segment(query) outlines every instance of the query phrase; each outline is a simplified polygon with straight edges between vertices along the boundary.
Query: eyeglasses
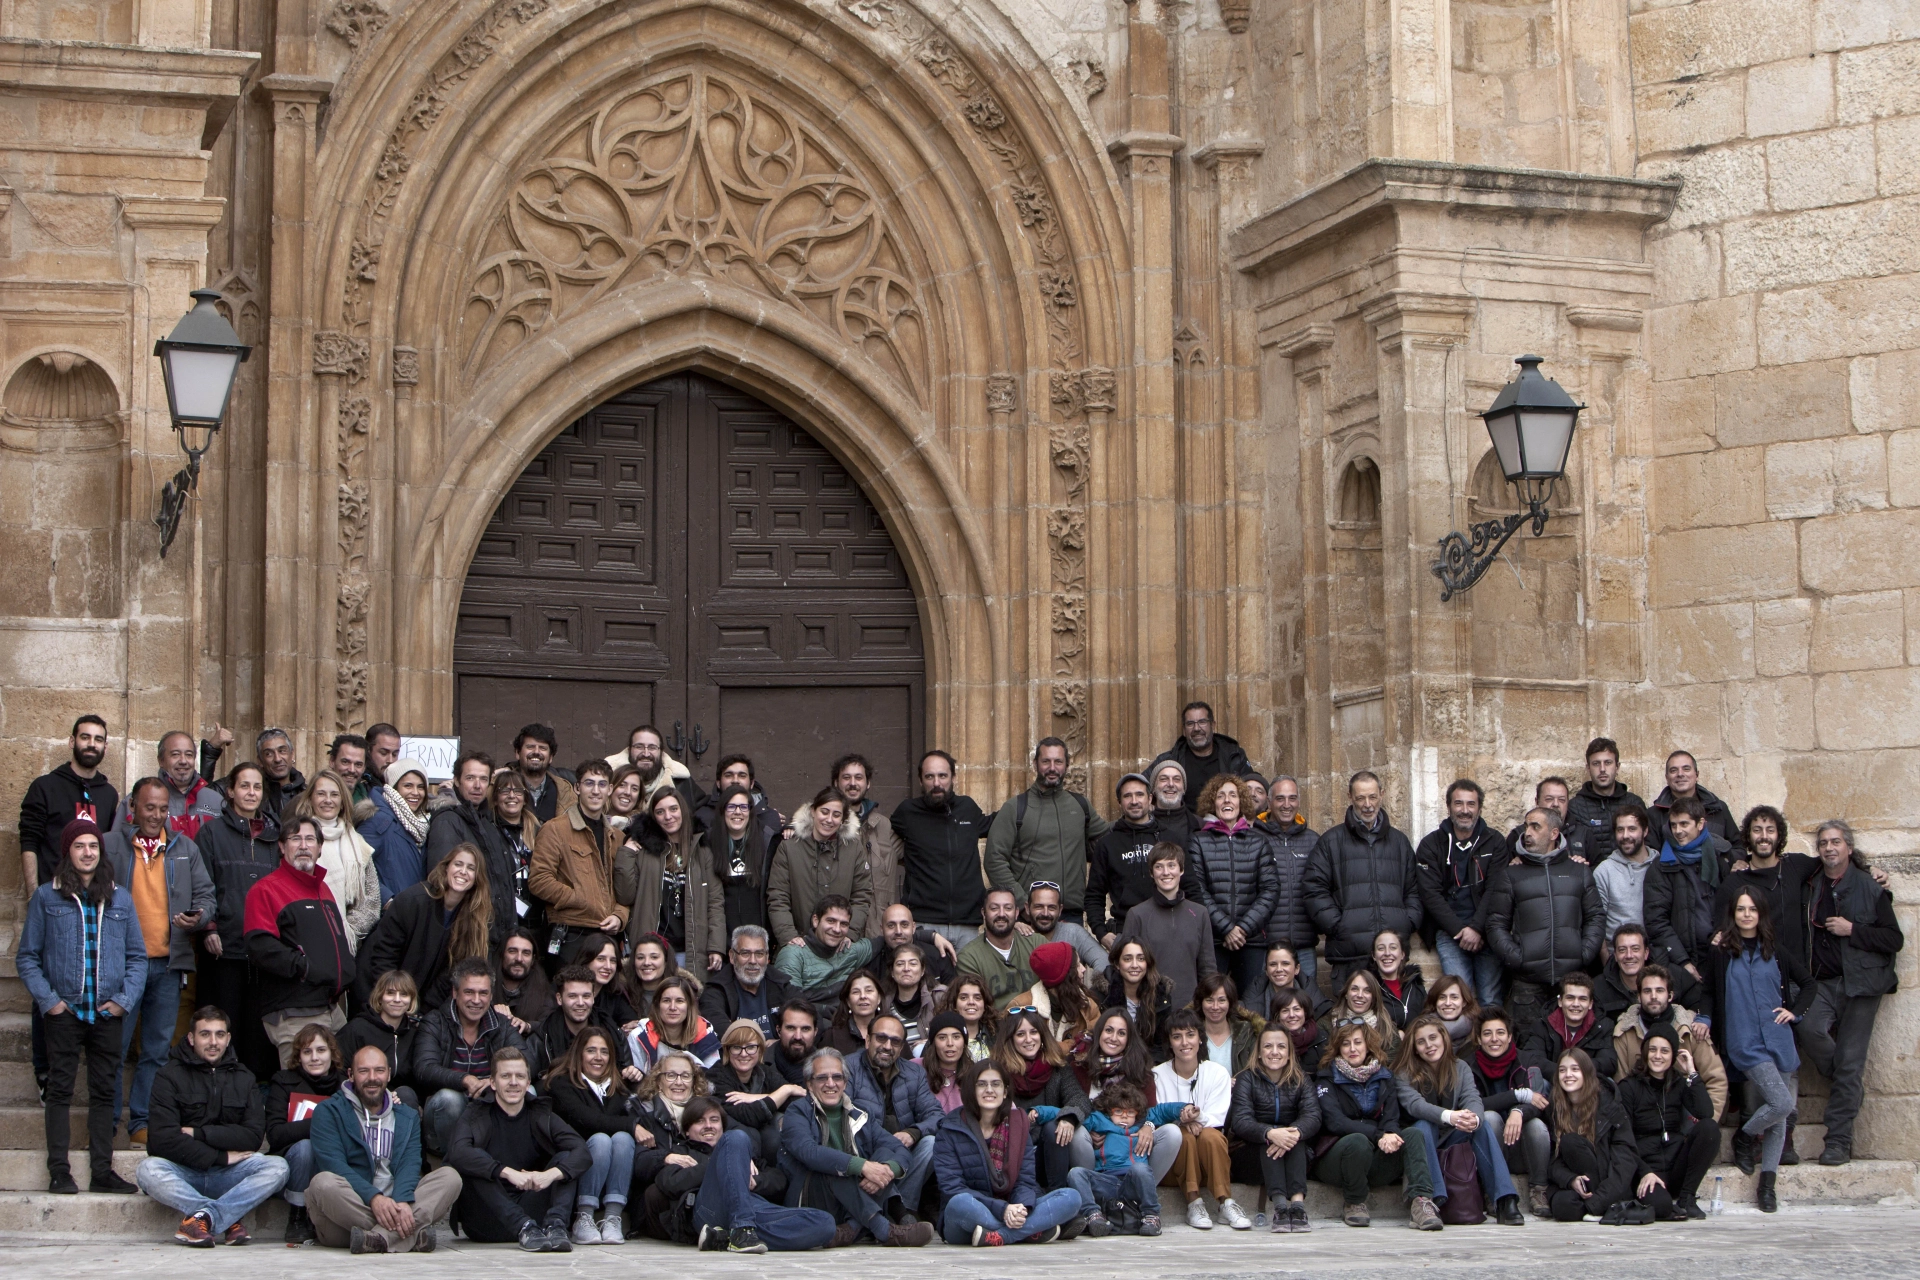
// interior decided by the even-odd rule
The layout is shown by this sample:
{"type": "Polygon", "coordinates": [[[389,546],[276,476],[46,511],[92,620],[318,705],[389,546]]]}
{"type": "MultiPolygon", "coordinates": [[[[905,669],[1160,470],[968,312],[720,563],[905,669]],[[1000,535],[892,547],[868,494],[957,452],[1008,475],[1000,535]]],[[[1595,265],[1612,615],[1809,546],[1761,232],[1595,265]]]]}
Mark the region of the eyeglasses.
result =
{"type": "Polygon", "coordinates": [[[735,802],[725,806],[725,811],[731,813],[748,813],[751,809],[751,805],[747,803],[735,802]]]}
{"type": "Polygon", "coordinates": [[[661,1073],[661,1079],[671,1082],[675,1081],[686,1082],[692,1080],[692,1073],[685,1071],[671,1071],[661,1073]]]}
{"type": "Polygon", "coordinates": [[[747,950],[743,949],[736,949],[735,954],[736,961],[749,962],[766,960],[770,953],[764,949],[747,950]]]}
{"type": "Polygon", "coordinates": [[[603,790],[610,789],[612,784],[609,780],[595,775],[580,780],[577,785],[578,790],[603,790]]]}
{"type": "Polygon", "coordinates": [[[1037,1014],[1039,1011],[1037,1006],[1029,1004],[1013,1006],[1006,1010],[1006,1015],[1010,1017],[1024,1013],[1033,1013],[1037,1014]]]}
{"type": "Polygon", "coordinates": [[[811,1080],[816,1083],[829,1084],[844,1083],[847,1077],[841,1073],[820,1073],[812,1076],[811,1080]]]}
{"type": "Polygon", "coordinates": [[[1062,886],[1056,882],[1045,880],[1036,880],[1029,885],[1029,894],[1036,890],[1052,890],[1057,893],[1062,892],[1062,886]]]}
{"type": "Polygon", "coordinates": [[[868,1036],[869,1041],[880,1044],[904,1044],[904,1037],[870,1032],[868,1036]]]}

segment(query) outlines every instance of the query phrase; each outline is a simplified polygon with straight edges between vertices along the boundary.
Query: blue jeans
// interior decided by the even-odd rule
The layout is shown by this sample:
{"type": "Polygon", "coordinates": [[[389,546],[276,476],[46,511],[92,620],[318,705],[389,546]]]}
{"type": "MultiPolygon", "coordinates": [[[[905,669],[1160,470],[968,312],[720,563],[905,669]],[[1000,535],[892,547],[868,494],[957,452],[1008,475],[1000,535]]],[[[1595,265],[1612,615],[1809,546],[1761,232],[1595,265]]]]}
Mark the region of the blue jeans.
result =
{"type": "MultiPolygon", "coordinates": [[[[183,974],[176,974],[168,968],[170,957],[148,957],[146,981],[137,1009],[129,1010],[123,1025],[123,1058],[134,1042],[138,1022],[140,1053],[134,1076],[128,1109],[130,1133],[148,1127],[148,1117],[153,1081],[168,1056],[179,1013],[183,974]]],[[[121,1072],[116,1070],[115,1117],[120,1115],[121,1072]]]]}
{"type": "Polygon", "coordinates": [[[1484,1008],[1504,1004],[1506,983],[1504,968],[1490,946],[1484,944],[1478,952],[1466,952],[1448,935],[1436,934],[1435,947],[1444,973],[1459,977],[1473,988],[1477,1002],[1484,1008]]]}
{"type": "Polygon", "coordinates": [[[1416,1126],[1427,1134],[1426,1152],[1434,1199],[1439,1202],[1446,1198],[1446,1184],[1441,1171],[1438,1150],[1469,1141],[1474,1151],[1481,1189],[1490,1206],[1502,1198],[1516,1194],[1498,1132],[1486,1124],[1483,1119],[1481,1125],[1470,1135],[1448,1126],[1443,1130],[1431,1121],[1419,1120],[1416,1126]]]}
{"type": "Polygon", "coordinates": [[[1157,1214],[1161,1211],[1156,1188],[1157,1180],[1145,1161],[1131,1160],[1126,1171],[1097,1171],[1087,1168],[1073,1168],[1067,1177],[1073,1190],[1079,1194],[1082,1207],[1090,1210],[1098,1208],[1101,1199],[1111,1200],[1129,1193],[1140,1200],[1143,1214],[1157,1214]]]}
{"type": "Polygon", "coordinates": [[[931,1171],[936,1138],[930,1134],[918,1139],[913,1146],[907,1149],[907,1158],[901,1178],[888,1190],[887,1195],[899,1195],[908,1211],[918,1213],[922,1193],[931,1171]]]}
{"type": "Polygon", "coordinates": [[[748,1182],[754,1142],[747,1131],[737,1130],[723,1134],[713,1151],[695,1201],[694,1220],[696,1227],[753,1228],[771,1251],[803,1251],[826,1246],[835,1234],[836,1224],[833,1215],[822,1210],[776,1205],[751,1191],[748,1182]]]}
{"type": "Polygon", "coordinates": [[[942,1235],[949,1245],[970,1245],[976,1227],[999,1232],[1007,1244],[1019,1243],[1041,1235],[1075,1217],[1082,1210],[1083,1198],[1076,1190],[1062,1189],[1042,1193],[1035,1205],[1031,1207],[1023,1227],[1016,1229],[1007,1227],[1002,1219],[991,1211],[983,1200],[971,1192],[960,1192],[948,1201],[942,1216],[942,1235]]]}
{"type": "Polygon", "coordinates": [[[422,1108],[423,1141],[427,1150],[436,1154],[444,1154],[451,1133],[466,1108],[468,1098],[464,1090],[442,1089],[435,1092],[426,1099],[422,1108]]]}
{"type": "Polygon", "coordinates": [[[214,1235],[218,1236],[280,1190],[288,1179],[288,1166],[283,1158],[256,1154],[235,1163],[208,1170],[195,1170],[155,1156],[142,1160],[136,1170],[136,1182],[144,1194],[186,1217],[205,1212],[211,1220],[214,1235]]]}
{"type": "Polygon", "coordinates": [[[310,1139],[304,1139],[295,1143],[280,1156],[286,1163],[288,1173],[282,1195],[290,1205],[305,1206],[305,1192],[316,1170],[316,1161],[310,1139]]]}
{"type": "Polygon", "coordinates": [[[581,1177],[576,1202],[576,1211],[599,1208],[603,1198],[607,1207],[623,1206],[627,1200],[636,1147],[631,1131],[611,1134],[598,1133],[587,1136],[586,1143],[591,1160],[590,1169],[581,1177]]]}

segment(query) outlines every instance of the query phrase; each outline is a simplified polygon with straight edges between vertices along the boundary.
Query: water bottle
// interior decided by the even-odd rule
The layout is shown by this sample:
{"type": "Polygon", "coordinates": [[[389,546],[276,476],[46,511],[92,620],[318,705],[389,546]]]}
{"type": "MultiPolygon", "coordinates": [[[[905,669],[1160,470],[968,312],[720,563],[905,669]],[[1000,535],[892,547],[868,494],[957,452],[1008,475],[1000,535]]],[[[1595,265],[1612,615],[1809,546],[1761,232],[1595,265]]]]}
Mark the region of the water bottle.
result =
{"type": "Polygon", "coordinates": [[[1714,1179],[1713,1193],[1709,1211],[1710,1216],[1720,1216],[1723,1212],[1724,1205],[1723,1200],[1723,1177],[1717,1174],[1714,1179]]]}

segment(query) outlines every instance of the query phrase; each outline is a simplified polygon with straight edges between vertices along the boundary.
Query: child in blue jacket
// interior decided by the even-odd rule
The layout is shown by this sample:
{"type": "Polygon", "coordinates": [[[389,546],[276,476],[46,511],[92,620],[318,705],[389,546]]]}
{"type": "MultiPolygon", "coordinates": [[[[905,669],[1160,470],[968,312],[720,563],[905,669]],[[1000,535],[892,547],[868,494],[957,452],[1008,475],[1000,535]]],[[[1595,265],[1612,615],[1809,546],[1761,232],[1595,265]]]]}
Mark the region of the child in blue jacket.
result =
{"type": "MultiPolygon", "coordinates": [[[[1085,1126],[1095,1152],[1095,1168],[1072,1168],[1068,1182],[1081,1196],[1084,1211],[1089,1214],[1086,1235],[1103,1236],[1113,1228],[1100,1204],[1121,1199],[1138,1200],[1140,1209],[1140,1236],[1157,1236],[1161,1233],[1160,1210],[1154,1176],[1146,1156],[1135,1151],[1141,1129],[1177,1122],[1184,1105],[1172,1101],[1148,1108],[1141,1090],[1123,1080],[1103,1090],[1085,1126]]],[[[1040,1107],[1035,1113],[1044,1125],[1054,1118],[1046,1114],[1052,1108],[1040,1107]]]]}

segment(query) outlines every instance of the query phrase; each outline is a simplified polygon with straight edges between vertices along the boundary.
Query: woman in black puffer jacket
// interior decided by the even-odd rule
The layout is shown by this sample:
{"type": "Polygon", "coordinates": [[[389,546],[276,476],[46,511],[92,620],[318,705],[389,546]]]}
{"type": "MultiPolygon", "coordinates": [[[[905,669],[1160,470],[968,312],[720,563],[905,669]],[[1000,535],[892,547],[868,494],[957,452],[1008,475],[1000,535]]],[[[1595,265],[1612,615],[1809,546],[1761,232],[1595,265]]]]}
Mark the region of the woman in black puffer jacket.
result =
{"type": "Polygon", "coordinates": [[[1244,784],[1237,778],[1223,773],[1208,780],[1198,800],[1203,823],[1189,840],[1187,881],[1190,896],[1210,915],[1218,969],[1232,976],[1243,1000],[1256,1007],[1265,993],[1266,925],[1279,899],[1280,887],[1271,837],[1248,819],[1244,784]]]}
{"type": "Polygon", "coordinates": [[[1576,1222],[1588,1215],[1605,1217],[1609,1210],[1634,1200],[1642,1167],[1628,1116],[1621,1106],[1612,1084],[1597,1073],[1589,1056],[1581,1049],[1568,1049],[1554,1065],[1553,1119],[1553,1152],[1550,1175],[1552,1217],[1559,1222],[1576,1222]]]}
{"type": "Polygon", "coordinates": [[[1658,1217],[1679,1220],[1706,1217],[1697,1202],[1698,1187],[1719,1152],[1720,1132],[1705,1084],[1694,1070],[1691,1054],[1666,1026],[1657,1026],[1647,1033],[1636,1068],[1618,1084],[1618,1094],[1645,1172],[1636,1195],[1651,1205],[1658,1217]]]}
{"type": "Polygon", "coordinates": [[[1030,1008],[1002,1019],[991,1059],[1008,1083],[1010,1100],[1029,1112],[1045,1106],[1058,1109],[1054,1123],[1041,1126],[1036,1139],[1042,1188],[1052,1190],[1068,1186],[1067,1174],[1072,1165],[1072,1138],[1092,1108],[1072,1069],[1067,1054],[1052,1035],[1046,1019],[1030,1008]]]}
{"type": "Polygon", "coordinates": [[[1234,1181],[1258,1182],[1265,1187],[1273,1232],[1308,1231],[1305,1201],[1308,1152],[1322,1125],[1316,1087],[1294,1053],[1293,1038],[1286,1028],[1275,1026],[1260,1033],[1255,1063],[1236,1078],[1228,1115],[1227,1132],[1240,1145],[1232,1152],[1234,1181]]]}

